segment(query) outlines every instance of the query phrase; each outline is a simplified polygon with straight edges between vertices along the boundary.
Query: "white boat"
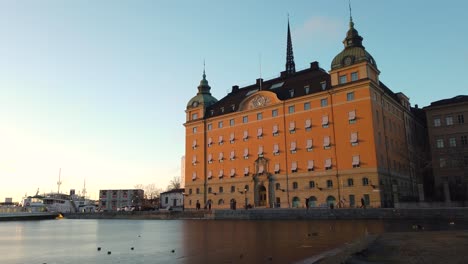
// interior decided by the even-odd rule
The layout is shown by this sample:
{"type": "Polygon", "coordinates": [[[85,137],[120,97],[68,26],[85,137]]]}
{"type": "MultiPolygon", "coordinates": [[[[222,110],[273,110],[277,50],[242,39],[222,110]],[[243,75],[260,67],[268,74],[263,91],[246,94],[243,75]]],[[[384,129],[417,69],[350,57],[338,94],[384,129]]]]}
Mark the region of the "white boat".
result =
{"type": "Polygon", "coordinates": [[[45,195],[42,199],[44,206],[46,206],[49,212],[71,213],[84,212],[93,212],[97,209],[95,203],[91,200],[84,197],[73,194],[54,193],[50,193],[45,195]]]}
{"type": "Polygon", "coordinates": [[[24,211],[31,212],[44,212],[48,211],[47,207],[44,205],[42,196],[36,194],[35,196],[30,196],[24,197],[20,205],[24,210],[24,211]]]}

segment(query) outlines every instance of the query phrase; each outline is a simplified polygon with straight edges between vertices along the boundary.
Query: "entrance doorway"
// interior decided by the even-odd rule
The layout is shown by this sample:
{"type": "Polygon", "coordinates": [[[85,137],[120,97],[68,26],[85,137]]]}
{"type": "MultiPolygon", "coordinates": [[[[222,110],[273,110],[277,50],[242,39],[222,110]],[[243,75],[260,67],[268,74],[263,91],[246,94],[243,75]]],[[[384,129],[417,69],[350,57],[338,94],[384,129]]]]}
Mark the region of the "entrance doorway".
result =
{"type": "Polygon", "coordinates": [[[267,194],[265,186],[261,185],[260,187],[259,185],[259,206],[266,206],[267,202],[267,194]]]}

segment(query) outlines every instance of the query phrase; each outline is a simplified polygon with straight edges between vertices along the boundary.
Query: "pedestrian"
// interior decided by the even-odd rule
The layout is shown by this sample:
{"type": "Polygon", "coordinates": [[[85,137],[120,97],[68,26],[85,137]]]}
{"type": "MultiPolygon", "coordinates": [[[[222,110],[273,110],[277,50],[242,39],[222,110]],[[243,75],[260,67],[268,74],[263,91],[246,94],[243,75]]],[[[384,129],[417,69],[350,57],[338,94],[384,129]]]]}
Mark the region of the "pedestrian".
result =
{"type": "Polygon", "coordinates": [[[366,204],[364,198],[361,198],[361,207],[359,208],[364,208],[365,209],[366,208],[366,204]]]}
{"type": "Polygon", "coordinates": [[[233,210],[236,210],[236,202],[234,199],[233,204],[233,210]]]}
{"type": "Polygon", "coordinates": [[[211,210],[211,200],[209,200],[208,203],[208,210],[211,210]]]}
{"type": "Polygon", "coordinates": [[[198,200],[197,199],[196,206],[196,210],[200,210],[200,204],[198,200]]]}
{"type": "Polygon", "coordinates": [[[305,201],[306,206],[306,210],[310,209],[309,208],[309,198],[306,198],[305,201]]]}
{"type": "Polygon", "coordinates": [[[234,210],[234,200],[231,199],[230,204],[230,209],[233,210],[234,210]]]}

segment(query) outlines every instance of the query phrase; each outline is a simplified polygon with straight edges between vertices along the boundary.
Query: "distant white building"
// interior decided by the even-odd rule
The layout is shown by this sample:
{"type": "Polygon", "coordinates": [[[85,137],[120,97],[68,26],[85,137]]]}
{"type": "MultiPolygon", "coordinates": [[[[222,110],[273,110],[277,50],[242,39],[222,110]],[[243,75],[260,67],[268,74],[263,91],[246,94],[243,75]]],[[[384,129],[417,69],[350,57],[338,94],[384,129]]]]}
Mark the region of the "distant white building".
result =
{"type": "Polygon", "coordinates": [[[181,182],[180,186],[181,188],[185,188],[185,156],[186,155],[182,156],[181,161],[181,177],[180,175],[181,182]]]}
{"type": "Polygon", "coordinates": [[[160,202],[161,208],[166,208],[170,206],[170,207],[175,208],[182,208],[183,206],[184,200],[183,202],[184,196],[184,188],[178,188],[180,189],[175,189],[161,193],[160,196],[160,202]]]}
{"type": "Polygon", "coordinates": [[[114,190],[100,190],[99,195],[99,209],[106,211],[115,211],[119,210],[123,208],[129,208],[133,207],[138,210],[142,205],[143,200],[144,196],[144,191],[141,189],[134,189],[114,190]]]}

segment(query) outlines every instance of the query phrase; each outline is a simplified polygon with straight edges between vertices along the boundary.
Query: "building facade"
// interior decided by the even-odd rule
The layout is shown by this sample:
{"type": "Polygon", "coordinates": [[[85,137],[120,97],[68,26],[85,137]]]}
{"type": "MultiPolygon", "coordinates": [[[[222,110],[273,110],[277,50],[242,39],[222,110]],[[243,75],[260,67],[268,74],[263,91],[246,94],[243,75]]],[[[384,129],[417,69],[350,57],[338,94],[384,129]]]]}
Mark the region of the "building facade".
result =
{"type": "Polygon", "coordinates": [[[176,208],[182,208],[184,205],[184,189],[182,188],[178,188],[180,189],[175,189],[160,193],[160,202],[161,208],[169,208],[167,207],[176,208]]]}
{"type": "Polygon", "coordinates": [[[436,101],[424,108],[427,118],[427,123],[432,159],[431,165],[434,173],[434,185],[437,200],[452,201],[466,201],[468,198],[468,119],[465,123],[465,117],[468,117],[468,96],[464,95],[460,95],[453,98],[436,101]]]}
{"type": "Polygon", "coordinates": [[[295,71],[292,42],[288,23],[286,68],[278,78],[267,80],[257,79],[255,84],[241,88],[233,86],[231,92],[219,101],[211,95],[205,72],[198,88],[198,94],[189,101],[186,111],[185,187],[186,191],[185,208],[195,208],[197,202],[204,204],[211,202],[213,208],[231,208],[234,201],[238,208],[249,205],[256,207],[312,207],[327,206],[354,207],[361,206],[361,202],[374,207],[388,207],[403,199],[417,196],[417,177],[410,172],[406,119],[414,119],[408,98],[402,93],[395,94],[379,80],[379,71],[375,61],[362,44],[362,39],[351,20],[342,51],[333,59],[329,73],[320,67],[318,62],[312,62],[307,70],[295,71]]]}
{"type": "Polygon", "coordinates": [[[99,206],[100,210],[109,211],[115,211],[120,210],[123,208],[129,208],[133,207],[139,209],[142,205],[144,197],[144,191],[141,189],[120,189],[116,190],[99,190],[99,206]]]}

